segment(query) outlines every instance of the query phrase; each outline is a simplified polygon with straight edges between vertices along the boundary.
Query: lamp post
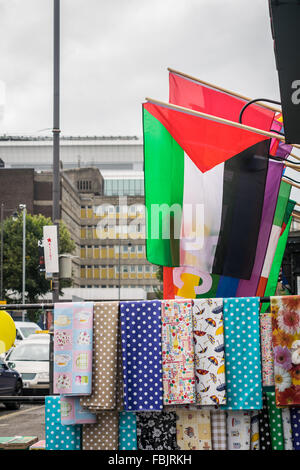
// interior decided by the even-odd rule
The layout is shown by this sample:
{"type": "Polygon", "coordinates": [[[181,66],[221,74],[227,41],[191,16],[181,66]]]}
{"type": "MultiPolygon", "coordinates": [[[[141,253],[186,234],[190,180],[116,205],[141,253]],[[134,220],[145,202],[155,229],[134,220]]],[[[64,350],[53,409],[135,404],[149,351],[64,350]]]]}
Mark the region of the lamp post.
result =
{"type": "MultiPolygon", "coordinates": [[[[22,264],[22,303],[25,304],[25,290],[26,270],[26,204],[19,204],[19,208],[23,211],[23,243],[22,264]]],[[[26,311],[24,309],[22,312],[22,321],[26,320],[25,319],[25,315],[26,311]]]]}

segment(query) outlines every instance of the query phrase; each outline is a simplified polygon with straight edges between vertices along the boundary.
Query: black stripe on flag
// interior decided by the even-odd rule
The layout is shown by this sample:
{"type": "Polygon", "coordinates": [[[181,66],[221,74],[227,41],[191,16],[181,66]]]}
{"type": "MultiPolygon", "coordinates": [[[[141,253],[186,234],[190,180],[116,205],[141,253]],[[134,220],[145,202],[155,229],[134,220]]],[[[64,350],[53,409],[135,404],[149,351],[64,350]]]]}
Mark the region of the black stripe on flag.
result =
{"type": "Polygon", "coordinates": [[[265,186],[268,167],[268,156],[270,144],[269,139],[248,148],[225,162],[224,168],[223,195],[221,226],[214,260],[213,273],[243,279],[250,279],[255,257],[264,199],[265,186]]]}

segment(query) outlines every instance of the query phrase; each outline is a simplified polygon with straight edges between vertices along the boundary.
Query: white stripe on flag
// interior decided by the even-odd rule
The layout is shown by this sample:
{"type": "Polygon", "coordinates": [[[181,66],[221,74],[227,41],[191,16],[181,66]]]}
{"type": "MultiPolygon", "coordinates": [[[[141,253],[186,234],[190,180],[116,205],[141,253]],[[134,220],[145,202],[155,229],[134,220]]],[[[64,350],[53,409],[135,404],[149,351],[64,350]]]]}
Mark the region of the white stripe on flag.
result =
{"type": "Polygon", "coordinates": [[[261,275],[261,277],[266,278],[270,277],[269,276],[273,260],[277,246],[281,231],[281,227],[277,226],[278,225],[273,225],[272,228],[268,244],[267,252],[266,253],[263,267],[261,275]]]}
{"type": "Polygon", "coordinates": [[[223,184],[224,162],[218,165],[203,174],[189,157],[186,153],[185,155],[184,170],[184,188],[181,232],[180,253],[180,264],[183,265],[196,267],[200,270],[211,273],[221,224],[223,192],[223,184]]]}

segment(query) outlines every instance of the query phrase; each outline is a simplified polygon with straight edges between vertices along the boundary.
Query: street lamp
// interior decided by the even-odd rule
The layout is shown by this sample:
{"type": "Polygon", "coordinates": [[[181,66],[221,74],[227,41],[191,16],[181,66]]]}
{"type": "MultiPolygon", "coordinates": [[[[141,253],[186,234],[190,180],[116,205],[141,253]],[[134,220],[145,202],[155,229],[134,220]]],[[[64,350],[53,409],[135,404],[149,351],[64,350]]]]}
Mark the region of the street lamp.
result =
{"type": "MultiPolygon", "coordinates": [[[[22,303],[25,304],[25,282],[26,262],[26,204],[19,204],[19,208],[23,211],[23,240],[22,269],[22,303]]],[[[22,321],[24,321],[26,312],[24,309],[22,312],[22,321]]]]}

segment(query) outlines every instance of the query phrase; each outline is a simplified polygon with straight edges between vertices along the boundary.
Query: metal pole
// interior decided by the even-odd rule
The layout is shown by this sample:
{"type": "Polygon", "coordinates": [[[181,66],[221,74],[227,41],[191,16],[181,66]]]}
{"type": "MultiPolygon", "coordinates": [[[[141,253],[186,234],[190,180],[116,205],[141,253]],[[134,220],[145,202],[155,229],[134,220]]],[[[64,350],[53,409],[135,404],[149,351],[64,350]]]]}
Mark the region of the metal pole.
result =
{"type": "MultiPolygon", "coordinates": [[[[23,306],[25,304],[26,276],[26,204],[20,204],[19,207],[23,212],[23,235],[22,256],[22,302],[23,306]]],[[[24,309],[22,312],[22,321],[25,321],[25,316],[26,312],[24,309]]]]}
{"type": "MultiPolygon", "coordinates": [[[[59,231],[60,209],[60,154],[59,150],[60,128],[60,54],[60,0],[54,0],[54,16],[53,33],[54,37],[53,80],[53,179],[52,194],[53,198],[52,219],[53,223],[57,225],[58,241],[59,243],[59,231]]],[[[53,277],[53,302],[57,302],[59,299],[59,275],[55,274],[53,277]]]]}
{"type": "Polygon", "coordinates": [[[4,228],[3,224],[4,212],[4,203],[1,203],[1,251],[0,255],[1,263],[1,273],[0,286],[0,290],[1,300],[3,300],[3,258],[4,248],[3,243],[4,233],[3,235],[4,228]]]}

